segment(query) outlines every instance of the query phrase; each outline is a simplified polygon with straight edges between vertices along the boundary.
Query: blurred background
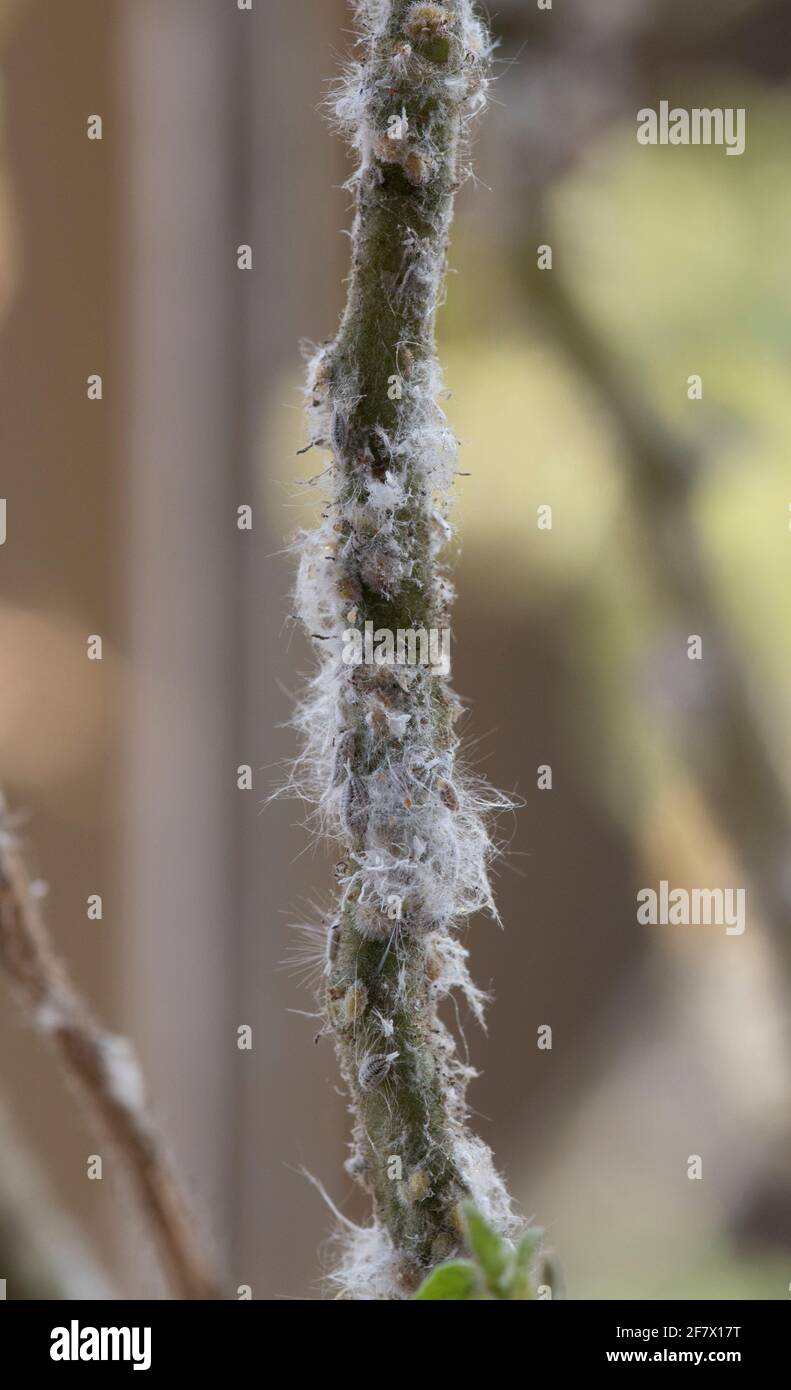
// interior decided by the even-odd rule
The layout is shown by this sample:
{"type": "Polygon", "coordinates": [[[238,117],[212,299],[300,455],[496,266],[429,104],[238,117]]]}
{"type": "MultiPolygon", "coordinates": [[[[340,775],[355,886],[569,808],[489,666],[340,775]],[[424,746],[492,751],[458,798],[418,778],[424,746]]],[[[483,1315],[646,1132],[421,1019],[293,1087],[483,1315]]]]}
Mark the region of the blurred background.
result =
{"type": "MultiPolygon", "coordinates": [[[[570,0],[544,12],[530,0],[493,2],[497,82],[458,208],[440,336],[452,421],[462,443],[454,664],[472,765],[525,803],[503,826],[498,898],[505,928],[474,921],[467,936],[475,978],[494,992],[487,1037],[461,1019],[480,1078],[471,1089],[475,1125],[494,1151],[525,1216],[548,1228],[572,1298],[788,1298],[791,1285],[791,480],[790,465],[791,12],[780,0],[570,0]],[[734,159],[721,148],[643,148],[635,142],[636,111],[665,99],[678,106],[745,106],[748,150],[734,159]],[[715,927],[638,927],[635,892],[662,879],[686,888],[747,885],[747,931],[737,938],[715,927]],[[704,662],[687,661],[687,635],[703,636],[704,662]],[[703,377],[703,400],[687,399],[689,375],[703,377]],[[703,1158],[703,1181],[687,1178],[689,1155],[703,1158]],[[538,269],[538,246],[552,246],[552,271],[538,269]],[[537,1029],[550,1024],[553,1050],[538,1050],[537,1029]],[[552,766],[552,790],[538,790],[539,766],[552,766]],[[553,507],[552,531],[536,526],[543,505],[553,507]]],[[[1,0],[3,166],[0,178],[0,492],[7,500],[8,538],[0,550],[0,776],[35,874],[49,885],[45,913],[60,952],[109,1025],[133,1036],[152,1087],[154,1107],[191,1192],[198,1220],[233,1280],[260,1298],[320,1298],[321,1251],[333,1218],[298,1170],[304,1165],[354,1220],[366,1206],[342,1170],[348,1124],[330,1043],[313,1041],[312,1001],[286,968],[295,923],[328,904],[333,851],[311,847],[294,804],[267,801],[295,744],[285,724],[310,652],[291,618],[288,536],[311,516],[310,479],[327,461],[302,447],[300,340],[331,337],[342,304],[350,219],[347,157],[319,106],[352,36],[345,0],[255,0],[249,13],[223,0],[1,0]],[[88,635],[103,636],[103,662],[86,660],[88,635]],[[103,921],[87,920],[86,898],[102,894],[103,921]],[[237,270],[236,246],[252,246],[252,270],[237,270]],[[89,374],[103,376],[102,401],[87,399],[89,374]],[[253,1027],[252,1051],[237,1050],[239,1025],[253,1027]],[[102,141],[85,136],[90,115],[103,116],[102,141]],[[236,789],[239,765],[253,768],[252,790],[236,789]],[[242,504],[254,508],[251,532],[235,525],[242,504]]],[[[86,1178],[87,1155],[103,1151],[61,1085],[50,1058],[3,992],[0,997],[0,1274],[33,1251],[57,1260],[66,1290],[163,1296],[150,1250],[108,1149],[101,1183],[86,1178]]]]}

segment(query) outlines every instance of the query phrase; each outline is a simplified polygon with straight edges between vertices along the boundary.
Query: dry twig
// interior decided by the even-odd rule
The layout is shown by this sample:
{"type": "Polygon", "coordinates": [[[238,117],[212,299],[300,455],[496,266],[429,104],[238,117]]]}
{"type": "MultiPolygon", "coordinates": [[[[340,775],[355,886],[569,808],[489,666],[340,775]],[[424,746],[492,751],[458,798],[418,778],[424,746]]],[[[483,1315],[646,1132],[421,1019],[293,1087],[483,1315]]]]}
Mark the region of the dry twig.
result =
{"type": "Polygon", "coordinates": [[[7,824],[3,804],[0,799],[0,959],[20,1003],[36,1027],[52,1044],[66,1077],[84,1103],[91,1122],[111,1136],[126,1167],[147,1222],[156,1241],[175,1296],[182,1299],[212,1299],[220,1296],[218,1282],[200,1251],[180,1186],[147,1110],[144,1079],[129,1041],[102,1028],[80,997],[52,948],[21,855],[7,824]]]}

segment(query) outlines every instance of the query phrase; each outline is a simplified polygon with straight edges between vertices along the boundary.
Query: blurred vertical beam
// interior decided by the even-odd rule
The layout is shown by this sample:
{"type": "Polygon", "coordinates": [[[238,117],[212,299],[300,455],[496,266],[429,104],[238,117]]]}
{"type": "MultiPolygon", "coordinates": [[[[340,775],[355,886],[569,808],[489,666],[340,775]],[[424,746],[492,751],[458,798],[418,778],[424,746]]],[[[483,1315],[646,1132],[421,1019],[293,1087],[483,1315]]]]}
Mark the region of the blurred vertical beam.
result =
{"type": "MultiPolygon", "coordinates": [[[[0,180],[0,311],[7,314],[0,327],[0,491],[8,500],[8,536],[0,552],[0,662],[0,777],[10,805],[29,814],[24,836],[32,865],[51,885],[45,916],[80,985],[104,1016],[113,1017],[115,993],[110,971],[115,937],[113,877],[117,848],[115,700],[116,648],[120,602],[113,520],[118,481],[117,418],[111,384],[117,380],[114,334],[117,217],[112,176],[115,157],[114,0],[70,0],[69,5],[52,5],[50,0],[27,0],[2,7],[2,166],[0,180]],[[97,668],[83,657],[88,633],[103,634],[105,665],[97,668]],[[87,402],[85,378],[92,371],[103,372],[107,389],[102,404],[87,402]],[[107,891],[103,925],[86,920],[85,897],[107,891]],[[106,138],[98,143],[86,139],[86,119],[94,111],[104,116],[106,138]]],[[[45,1049],[29,1036],[5,990],[0,989],[0,1069],[15,1123],[41,1160],[54,1192],[91,1240],[109,1248],[114,1198],[113,1184],[87,1181],[84,1160],[95,1144],[45,1049]]],[[[0,1137],[0,1168],[9,1163],[0,1137]]]]}
{"type": "Polygon", "coordinates": [[[236,529],[238,397],[234,358],[238,338],[236,245],[243,240],[234,210],[233,145],[239,11],[217,0],[127,0],[122,7],[118,49],[128,152],[124,214],[128,271],[124,346],[128,362],[125,496],[131,697],[126,726],[125,982],[130,1024],[156,1092],[159,1113],[222,1258],[231,1228],[234,1119],[237,877],[233,870],[240,796],[235,784],[239,667],[236,619],[240,580],[236,529]]]}

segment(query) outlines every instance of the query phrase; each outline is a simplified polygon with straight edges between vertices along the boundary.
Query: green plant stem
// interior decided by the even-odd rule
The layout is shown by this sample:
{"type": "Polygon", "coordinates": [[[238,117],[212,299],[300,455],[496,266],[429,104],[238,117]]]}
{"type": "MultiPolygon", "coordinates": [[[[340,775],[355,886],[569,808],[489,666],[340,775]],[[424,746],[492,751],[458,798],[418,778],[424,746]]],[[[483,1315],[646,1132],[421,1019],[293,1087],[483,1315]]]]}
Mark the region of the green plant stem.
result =
{"type": "MultiPolygon", "coordinates": [[[[413,40],[399,80],[393,78],[394,53],[409,42],[408,21],[416,9],[441,9],[393,0],[384,29],[370,41],[363,77],[365,127],[374,134],[374,153],[363,163],[357,183],[351,282],[339,335],[324,357],[333,408],[337,509],[349,551],[362,556],[368,537],[354,510],[374,484],[397,472],[400,500],[391,520],[397,536],[398,582],[376,584],[362,560],[346,560],[341,581],[355,602],[359,620],[387,630],[441,628],[447,620],[436,566],[432,491],[419,456],[393,458],[387,441],[421,433],[435,352],[434,321],[443,278],[454,195],[458,185],[466,102],[485,55],[470,53],[464,42],[474,12],[469,0],[446,5],[447,25],[424,46],[413,40]],[[386,132],[392,116],[405,117],[409,138],[389,151],[386,132]],[[397,377],[404,393],[394,398],[392,384],[397,377]]],[[[449,1096],[450,1076],[440,1041],[432,937],[424,931],[397,928],[372,939],[369,922],[361,929],[354,893],[343,907],[336,959],[327,984],[327,1011],[353,1107],[356,1150],[352,1167],[372,1197],[376,1220],[386,1229],[398,1255],[398,1278],[404,1293],[414,1289],[425,1271],[460,1247],[459,1203],[468,1189],[453,1153],[458,1112],[449,1096]],[[371,1090],[360,1082],[361,1059],[386,1052],[398,1054],[383,1084],[371,1090]],[[349,1018],[344,1002],[352,985],[360,989],[364,1005],[349,1018]],[[400,1160],[404,1179],[394,1181],[392,1159],[400,1160]],[[390,1020],[392,1031],[383,1040],[379,1018],[390,1020]]],[[[369,736],[376,676],[362,666],[348,677],[341,698],[345,726],[353,732],[348,745],[349,804],[345,850],[351,863],[371,843],[371,787],[388,776],[393,753],[408,757],[411,738],[430,745],[436,761],[454,752],[457,703],[443,676],[428,670],[417,671],[399,706],[409,717],[409,730],[401,739],[369,736]]],[[[438,796],[434,773],[428,775],[429,795],[438,796]]],[[[412,921],[420,917],[419,902],[408,905],[412,921]]]]}

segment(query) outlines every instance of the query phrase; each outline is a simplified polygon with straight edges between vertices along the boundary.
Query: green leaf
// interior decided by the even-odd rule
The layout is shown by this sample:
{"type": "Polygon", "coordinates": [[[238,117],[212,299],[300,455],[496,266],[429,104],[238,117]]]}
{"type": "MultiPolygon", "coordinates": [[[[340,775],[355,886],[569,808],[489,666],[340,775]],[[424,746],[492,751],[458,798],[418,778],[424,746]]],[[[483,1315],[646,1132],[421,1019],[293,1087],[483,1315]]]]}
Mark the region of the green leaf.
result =
{"type": "Polygon", "coordinates": [[[506,1293],[507,1299],[511,1301],[533,1301],[537,1298],[536,1291],[529,1275],[522,1271],[517,1270],[508,1283],[506,1293]]]}
{"type": "Polygon", "coordinates": [[[415,1296],[415,1300],[424,1300],[469,1301],[476,1298],[480,1287],[477,1269],[472,1262],[459,1260],[446,1263],[439,1266],[428,1275],[415,1296]]]}
{"type": "Polygon", "coordinates": [[[518,1301],[535,1300],[537,1296],[536,1291],[535,1264],[542,1244],[543,1232],[537,1229],[533,1229],[526,1232],[518,1244],[513,1265],[507,1277],[502,1280],[503,1295],[506,1299],[518,1301]]]}
{"type": "Polygon", "coordinates": [[[504,1241],[485,1220],[471,1202],[465,1202],[462,1207],[467,1238],[470,1250],[479,1263],[488,1283],[494,1292],[498,1292],[500,1283],[509,1267],[509,1250],[504,1241]]]}
{"type": "Polygon", "coordinates": [[[528,1231],[518,1244],[516,1255],[516,1263],[519,1270],[526,1273],[530,1270],[541,1245],[543,1234],[541,1230],[533,1229],[528,1231]]]}

